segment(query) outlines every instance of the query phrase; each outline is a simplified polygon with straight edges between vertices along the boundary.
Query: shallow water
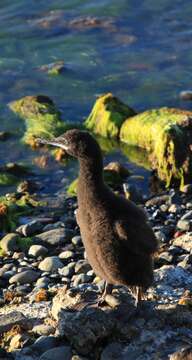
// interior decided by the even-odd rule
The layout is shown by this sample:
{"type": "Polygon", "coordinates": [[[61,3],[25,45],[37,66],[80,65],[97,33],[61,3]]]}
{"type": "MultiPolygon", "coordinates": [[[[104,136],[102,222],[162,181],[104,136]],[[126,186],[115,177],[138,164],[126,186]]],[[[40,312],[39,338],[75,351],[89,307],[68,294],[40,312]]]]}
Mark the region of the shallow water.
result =
{"type": "MultiPolygon", "coordinates": [[[[50,96],[55,102],[62,112],[64,120],[80,121],[88,115],[97,95],[110,91],[138,111],[153,107],[170,106],[192,108],[191,102],[185,103],[180,100],[178,95],[181,90],[191,88],[192,36],[191,23],[192,3],[188,0],[184,2],[167,0],[154,1],[150,0],[121,1],[109,0],[54,0],[31,0],[29,4],[26,0],[0,0],[0,21],[1,25],[0,36],[0,114],[1,122],[0,131],[9,130],[15,133],[13,138],[5,142],[0,142],[0,165],[10,161],[21,161],[30,165],[39,152],[35,152],[20,143],[20,139],[24,131],[24,123],[7,109],[7,103],[20,97],[33,94],[44,94],[50,96]],[[37,69],[42,65],[51,63],[58,60],[64,60],[66,69],[62,75],[51,76],[37,69]],[[88,17],[95,17],[96,21],[91,24],[81,20],[88,17]]],[[[60,181],[64,173],[70,178],[75,176],[77,172],[77,165],[64,167],[53,162],[43,171],[34,165],[34,169],[37,175],[37,180],[45,182],[45,189],[53,191],[56,186],[50,173],[54,174],[62,168],[63,172],[58,172],[60,181]]],[[[114,158],[119,159],[128,165],[137,174],[143,174],[147,177],[147,172],[141,168],[127,162],[127,158],[118,151],[108,156],[108,161],[114,158]]],[[[1,193],[7,192],[11,188],[0,188],[1,193]]],[[[145,180],[143,187],[145,190],[147,185],[145,180]]]]}

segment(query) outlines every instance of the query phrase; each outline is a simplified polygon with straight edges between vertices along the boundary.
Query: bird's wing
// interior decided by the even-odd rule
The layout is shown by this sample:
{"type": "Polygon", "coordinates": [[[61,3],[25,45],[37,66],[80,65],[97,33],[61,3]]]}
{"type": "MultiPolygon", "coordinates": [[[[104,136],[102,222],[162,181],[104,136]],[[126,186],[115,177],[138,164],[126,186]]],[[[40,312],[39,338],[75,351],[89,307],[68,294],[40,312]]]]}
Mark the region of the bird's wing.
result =
{"type": "Polygon", "coordinates": [[[133,223],[128,222],[127,219],[120,219],[115,222],[115,230],[119,238],[123,242],[125,247],[131,251],[132,253],[141,254],[149,254],[149,255],[153,253],[157,250],[158,247],[157,240],[150,226],[145,222],[141,224],[137,223],[138,222],[133,223]]]}

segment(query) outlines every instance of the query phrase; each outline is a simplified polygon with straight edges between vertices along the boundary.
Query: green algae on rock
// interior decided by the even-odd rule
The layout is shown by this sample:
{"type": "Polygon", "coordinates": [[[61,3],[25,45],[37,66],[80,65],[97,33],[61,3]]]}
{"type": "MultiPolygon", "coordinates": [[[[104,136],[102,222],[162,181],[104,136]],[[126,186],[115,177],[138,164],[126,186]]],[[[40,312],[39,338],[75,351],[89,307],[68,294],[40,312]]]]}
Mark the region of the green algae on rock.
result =
{"type": "Polygon", "coordinates": [[[23,195],[16,193],[12,193],[14,194],[9,194],[0,197],[0,230],[3,231],[10,231],[15,230],[16,227],[20,216],[25,215],[25,216],[31,213],[34,209],[35,208],[43,204],[39,202],[33,197],[27,193],[23,195]]]}
{"type": "Polygon", "coordinates": [[[179,184],[181,187],[192,180],[192,162],[191,147],[192,125],[192,112],[178,109],[167,108],[163,108],[146,111],[131,118],[126,120],[123,124],[120,131],[120,140],[129,144],[140,147],[147,150],[149,153],[149,158],[154,169],[157,169],[158,176],[165,181],[168,187],[171,183],[179,184]]]}
{"type": "Polygon", "coordinates": [[[118,138],[121,125],[128,117],[135,115],[134,110],[124,104],[117,98],[110,93],[108,93],[98,98],[90,114],[86,120],[84,124],[87,129],[92,131],[96,134],[100,135],[104,137],[114,138],[118,138]]]}
{"type": "Polygon", "coordinates": [[[15,101],[9,103],[10,109],[24,119],[26,124],[26,131],[23,139],[25,143],[35,147],[35,138],[40,137],[44,137],[48,138],[60,135],[66,130],[65,122],[61,119],[61,115],[59,111],[56,107],[52,100],[48,97],[43,95],[39,95],[35,96],[27,96],[15,101]]]}

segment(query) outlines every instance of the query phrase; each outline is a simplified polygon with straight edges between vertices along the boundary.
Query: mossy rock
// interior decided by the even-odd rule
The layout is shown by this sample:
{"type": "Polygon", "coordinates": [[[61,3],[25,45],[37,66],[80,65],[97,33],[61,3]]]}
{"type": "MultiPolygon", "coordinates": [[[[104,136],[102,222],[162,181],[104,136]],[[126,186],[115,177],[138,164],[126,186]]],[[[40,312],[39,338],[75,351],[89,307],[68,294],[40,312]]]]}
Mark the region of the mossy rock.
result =
{"type": "Polygon", "coordinates": [[[176,184],[182,187],[185,183],[189,183],[192,179],[192,160],[191,149],[192,127],[192,112],[178,109],[165,108],[163,108],[146,111],[126,120],[121,127],[120,136],[120,140],[129,144],[140,147],[147,150],[149,154],[149,159],[153,168],[157,170],[158,176],[165,182],[168,187],[171,184],[176,184]]]}
{"type": "Polygon", "coordinates": [[[0,186],[11,186],[18,183],[18,178],[15,176],[8,173],[0,173],[0,186]]]}
{"type": "Polygon", "coordinates": [[[16,226],[17,226],[19,217],[23,215],[28,215],[34,211],[34,208],[44,205],[40,202],[39,202],[32,196],[27,193],[23,195],[16,193],[12,193],[14,194],[9,194],[5,196],[1,196],[0,199],[0,230],[3,231],[11,231],[15,230],[16,226]]]}
{"type": "Polygon", "coordinates": [[[66,126],[65,122],[61,119],[61,115],[53,102],[49,97],[42,95],[38,95],[36,96],[27,96],[15,101],[11,102],[9,105],[10,109],[21,117],[25,120],[26,127],[26,131],[23,139],[25,143],[35,147],[35,137],[41,137],[50,138],[62,134],[66,130],[66,126]]]}
{"type": "Polygon", "coordinates": [[[110,93],[108,93],[98,98],[90,114],[86,120],[84,124],[87,129],[92,131],[96,134],[109,138],[118,138],[121,125],[128,117],[135,115],[135,111],[123,103],[117,98],[110,93]]]}
{"type": "Polygon", "coordinates": [[[120,145],[120,149],[123,155],[125,155],[128,159],[131,162],[146,169],[147,170],[151,170],[151,166],[147,152],[143,149],[142,149],[137,146],[128,145],[128,144],[121,142],[120,145]]]}

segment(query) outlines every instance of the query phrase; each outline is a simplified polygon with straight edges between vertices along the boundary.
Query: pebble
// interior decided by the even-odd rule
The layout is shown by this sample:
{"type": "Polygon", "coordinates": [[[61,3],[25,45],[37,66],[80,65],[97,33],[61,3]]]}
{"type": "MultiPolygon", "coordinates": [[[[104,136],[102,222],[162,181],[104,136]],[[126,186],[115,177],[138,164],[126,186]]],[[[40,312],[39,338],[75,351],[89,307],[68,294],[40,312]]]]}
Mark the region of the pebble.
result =
{"type": "Polygon", "coordinates": [[[93,280],[93,276],[90,276],[86,274],[80,274],[78,275],[74,275],[72,279],[73,280],[73,284],[75,287],[79,285],[80,284],[88,283],[93,280]]]}
{"type": "Polygon", "coordinates": [[[57,272],[59,268],[61,268],[63,267],[63,263],[61,261],[58,256],[54,256],[50,257],[47,257],[43,260],[40,262],[39,267],[40,270],[48,272],[57,272]]]}
{"type": "Polygon", "coordinates": [[[179,220],[177,223],[177,228],[181,230],[186,231],[192,230],[192,221],[188,220],[184,219],[186,220],[179,220]]]}
{"type": "Polygon", "coordinates": [[[35,282],[40,275],[39,274],[39,273],[32,270],[26,270],[28,271],[21,272],[16,274],[9,279],[9,283],[11,284],[15,283],[23,285],[22,284],[32,283],[35,282]]]}
{"type": "Polygon", "coordinates": [[[42,277],[40,278],[36,281],[35,286],[41,288],[47,288],[50,282],[50,279],[47,277],[42,277]]]}
{"type": "Polygon", "coordinates": [[[37,325],[32,328],[32,332],[39,335],[47,336],[51,334],[54,334],[55,330],[55,328],[54,327],[50,325],[40,324],[41,325],[37,325]]]}
{"type": "Polygon", "coordinates": [[[79,235],[72,237],[71,241],[73,245],[77,246],[81,246],[82,245],[82,241],[81,236],[77,236],[79,235]]]}
{"type": "Polygon", "coordinates": [[[37,257],[35,258],[41,257],[45,257],[47,255],[48,251],[49,250],[45,247],[41,245],[33,245],[29,248],[28,255],[30,256],[37,257]]]}
{"type": "Polygon", "coordinates": [[[32,220],[32,221],[24,225],[19,226],[16,230],[16,232],[26,237],[31,236],[37,233],[42,231],[44,226],[44,224],[37,220],[32,220]]]}
{"type": "Polygon", "coordinates": [[[69,266],[70,264],[66,266],[61,268],[61,269],[58,270],[58,271],[61,276],[68,277],[72,277],[74,273],[74,267],[70,266],[69,266]]]}
{"type": "Polygon", "coordinates": [[[87,261],[83,260],[80,260],[76,263],[75,268],[75,273],[78,274],[83,273],[87,273],[90,269],[91,271],[91,267],[87,261]]]}
{"type": "Polygon", "coordinates": [[[57,228],[55,229],[44,232],[40,234],[35,237],[36,242],[41,242],[48,245],[56,246],[64,244],[69,240],[71,233],[72,232],[63,228],[57,228]]]}
{"type": "Polygon", "coordinates": [[[59,258],[63,260],[69,260],[74,257],[74,252],[69,250],[65,251],[64,251],[59,254],[59,258]]]}

